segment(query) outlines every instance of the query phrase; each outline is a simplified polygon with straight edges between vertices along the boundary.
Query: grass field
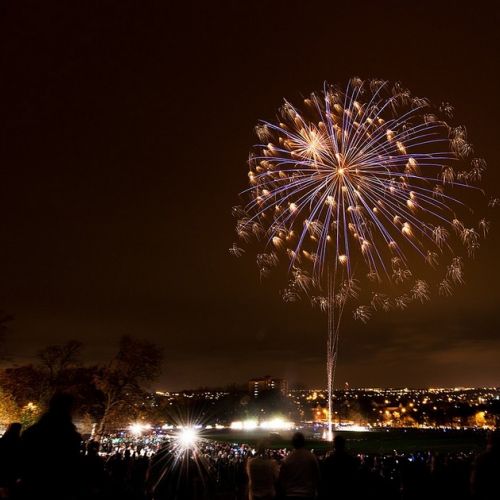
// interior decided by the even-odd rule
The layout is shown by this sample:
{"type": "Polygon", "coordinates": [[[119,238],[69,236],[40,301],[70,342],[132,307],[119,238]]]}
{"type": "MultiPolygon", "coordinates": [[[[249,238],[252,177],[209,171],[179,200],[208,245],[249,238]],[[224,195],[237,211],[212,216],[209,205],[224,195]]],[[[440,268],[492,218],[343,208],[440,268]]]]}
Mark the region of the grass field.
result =
{"type": "MultiPolygon", "coordinates": [[[[348,447],[352,452],[379,453],[430,451],[438,452],[477,451],[485,448],[486,436],[485,431],[477,430],[449,431],[438,430],[399,429],[395,430],[380,430],[364,432],[341,431],[337,433],[346,438],[348,447]]],[[[234,443],[244,443],[252,445],[265,438],[271,448],[279,448],[290,447],[291,431],[278,434],[270,434],[263,431],[224,431],[214,431],[209,434],[204,434],[204,437],[218,441],[234,443]]],[[[308,439],[307,446],[320,451],[330,447],[329,443],[316,439],[308,439]]]]}

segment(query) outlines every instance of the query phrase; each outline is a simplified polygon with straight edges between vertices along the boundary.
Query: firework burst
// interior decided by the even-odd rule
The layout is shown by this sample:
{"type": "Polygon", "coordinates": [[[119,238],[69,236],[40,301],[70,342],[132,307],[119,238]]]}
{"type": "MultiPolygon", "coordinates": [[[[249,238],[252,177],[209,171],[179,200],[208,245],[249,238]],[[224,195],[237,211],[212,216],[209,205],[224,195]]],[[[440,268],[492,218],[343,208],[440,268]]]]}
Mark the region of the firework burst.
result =
{"type": "MultiPolygon", "coordinates": [[[[285,301],[293,302],[304,296],[328,314],[328,388],[331,395],[336,364],[341,317],[348,303],[355,319],[366,322],[378,311],[405,310],[412,302],[423,303],[435,292],[446,297],[463,281],[464,258],[475,255],[490,226],[486,217],[476,220],[472,210],[484,194],[478,186],[486,169],[486,161],[475,157],[465,127],[449,125],[454,110],[448,102],[436,107],[427,99],[416,97],[398,83],[352,78],[345,89],[325,84],[323,91],[307,97],[300,108],[285,100],[276,123],[263,121],[255,128],[259,139],[249,159],[249,188],[243,193],[249,202],[233,209],[239,241],[247,244],[255,239],[263,248],[256,258],[260,274],[263,278],[281,263],[287,262],[289,281],[281,292],[285,301]]],[[[236,242],[230,252],[236,257],[244,252],[236,242]]],[[[494,207],[500,203],[493,197],[485,206],[494,207]]]]}

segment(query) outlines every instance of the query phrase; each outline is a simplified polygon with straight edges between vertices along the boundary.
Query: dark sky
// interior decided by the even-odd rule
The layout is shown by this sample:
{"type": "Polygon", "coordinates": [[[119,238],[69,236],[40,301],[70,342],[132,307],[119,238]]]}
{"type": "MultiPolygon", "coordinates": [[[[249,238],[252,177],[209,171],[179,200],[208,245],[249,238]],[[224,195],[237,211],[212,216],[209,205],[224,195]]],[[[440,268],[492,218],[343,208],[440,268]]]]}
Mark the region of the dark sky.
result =
{"type": "MultiPolygon", "coordinates": [[[[160,386],[167,389],[222,384],[268,373],[312,386],[324,386],[325,318],[306,304],[284,305],[273,282],[260,284],[256,265],[249,259],[233,260],[226,251],[233,241],[234,222],[229,211],[246,185],[246,158],[254,141],[253,128],[259,118],[272,119],[284,96],[294,101],[327,81],[344,83],[352,75],[401,81],[418,95],[453,103],[477,151],[489,161],[488,189],[499,192],[498,154],[499,94],[498,86],[499,16],[493,2],[335,2],[251,1],[216,2],[134,2],[122,1],[43,2],[5,1],[1,8],[0,308],[14,315],[6,344],[11,360],[25,363],[43,345],[75,338],[85,341],[87,360],[102,360],[110,355],[120,334],[129,334],[149,339],[164,347],[167,358],[160,386]]],[[[494,220],[493,230],[477,260],[466,268],[467,283],[454,297],[412,306],[404,313],[381,314],[365,326],[347,320],[343,330],[337,384],[348,380],[353,386],[500,385],[499,282],[500,229],[494,220]]]]}

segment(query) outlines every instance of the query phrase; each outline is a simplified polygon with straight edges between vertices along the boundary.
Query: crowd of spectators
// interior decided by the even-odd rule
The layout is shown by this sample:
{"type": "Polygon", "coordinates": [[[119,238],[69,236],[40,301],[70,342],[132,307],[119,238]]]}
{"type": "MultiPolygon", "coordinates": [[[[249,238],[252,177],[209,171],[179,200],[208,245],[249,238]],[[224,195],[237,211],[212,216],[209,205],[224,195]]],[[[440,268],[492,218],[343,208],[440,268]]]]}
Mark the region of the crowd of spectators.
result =
{"type": "Polygon", "coordinates": [[[239,444],[222,443],[200,439],[186,447],[170,439],[150,441],[145,445],[113,444],[108,440],[100,444],[93,440],[83,443],[71,420],[72,398],[60,394],[52,400],[49,411],[36,424],[22,432],[20,423],[11,424],[0,440],[0,498],[28,500],[48,498],[56,500],[212,500],[260,500],[289,499],[298,500],[358,498],[383,498],[387,500],[428,499],[500,499],[500,448],[497,433],[490,433],[487,450],[478,455],[471,453],[435,454],[430,452],[406,454],[350,454],[342,435],[335,436],[332,449],[327,452],[307,449],[304,437],[300,432],[293,436],[291,449],[271,449],[264,441],[255,447],[239,444]]]}

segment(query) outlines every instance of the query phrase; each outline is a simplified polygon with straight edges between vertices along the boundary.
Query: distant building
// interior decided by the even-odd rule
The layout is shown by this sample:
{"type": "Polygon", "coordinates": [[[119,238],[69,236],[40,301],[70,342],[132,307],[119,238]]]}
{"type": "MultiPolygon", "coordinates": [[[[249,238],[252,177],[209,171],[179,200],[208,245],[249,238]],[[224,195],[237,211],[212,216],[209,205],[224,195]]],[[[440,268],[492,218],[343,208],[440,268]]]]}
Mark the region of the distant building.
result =
{"type": "Polygon", "coordinates": [[[288,391],[288,385],[285,379],[273,377],[267,375],[260,378],[256,378],[249,380],[248,384],[249,392],[254,397],[258,397],[262,393],[268,391],[280,391],[284,395],[286,395],[288,391]]]}

